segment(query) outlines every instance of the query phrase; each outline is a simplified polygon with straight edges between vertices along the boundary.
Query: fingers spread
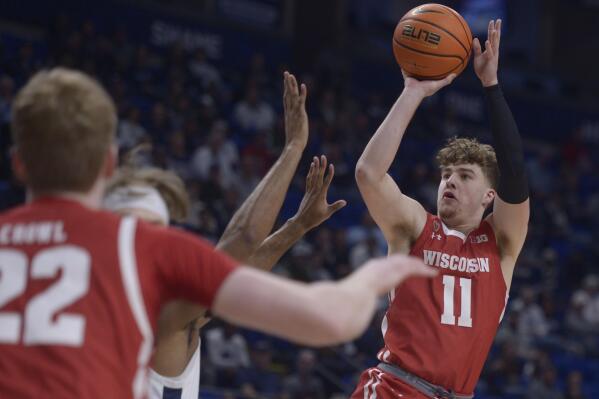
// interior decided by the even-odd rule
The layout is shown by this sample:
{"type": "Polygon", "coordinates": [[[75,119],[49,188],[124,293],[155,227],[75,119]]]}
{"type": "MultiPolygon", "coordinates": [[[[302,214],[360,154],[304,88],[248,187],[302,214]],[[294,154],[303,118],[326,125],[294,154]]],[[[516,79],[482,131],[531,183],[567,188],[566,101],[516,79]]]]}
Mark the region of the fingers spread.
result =
{"type": "Polygon", "coordinates": [[[329,213],[329,216],[333,214],[347,205],[347,202],[344,200],[339,200],[334,203],[330,205],[329,205],[328,209],[329,213]]]}
{"type": "Polygon", "coordinates": [[[493,49],[489,40],[486,40],[485,45],[485,53],[489,58],[493,56],[493,49]]]}
{"type": "Polygon", "coordinates": [[[327,160],[326,156],[322,155],[321,154],[320,161],[320,167],[318,173],[318,182],[317,182],[321,187],[323,183],[323,180],[327,165],[327,160]]]}
{"type": "Polygon", "coordinates": [[[305,103],[307,95],[307,89],[306,85],[302,83],[301,85],[300,94],[300,101],[302,106],[305,106],[305,103]]]}
{"type": "Polygon", "coordinates": [[[324,183],[323,187],[324,191],[327,191],[331,183],[334,176],[334,165],[331,163],[329,166],[329,170],[324,183]]]}
{"type": "Polygon", "coordinates": [[[498,52],[500,42],[501,34],[501,23],[502,23],[501,19],[498,19],[496,23],[495,32],[495,37],[493,43],[495,52],[498,52]]]}
{"type": "Polygon", "coordinates": [[[482,51],[479,39],[478,38],[474,38],[473,43],[474,52],[476,56],[479,56],[482,52],[482,51]]]}
{"type": "Polygon", "coordinates": [[[292,74],[290,74],[290,88],[293,94],[297,96],[298,95],[299,95],[297,82],[295,76],[292,74]]]}
{"type": "Polygon", "coordinates": [[[315,172],[314,174],[315,165],[313,161],[310,166],[308,174],[306,178],[306,191],[308,192],[313,188],[314,184],[314,178],[315,172]]]}

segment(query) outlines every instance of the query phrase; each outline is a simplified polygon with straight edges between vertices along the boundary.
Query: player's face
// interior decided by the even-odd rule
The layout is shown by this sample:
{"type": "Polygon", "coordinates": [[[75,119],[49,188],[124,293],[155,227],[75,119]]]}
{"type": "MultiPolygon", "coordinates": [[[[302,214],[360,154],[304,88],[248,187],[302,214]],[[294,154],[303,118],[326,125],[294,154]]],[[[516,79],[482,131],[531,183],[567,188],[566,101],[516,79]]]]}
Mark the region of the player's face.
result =
{"type": "Polygon", "coordinates": [[[480,166],[475,164],[460,164],[445,166],[441,171],[441,180],[439,186],[437,203],[439,216],[444,220],[450,220],[458,223],[462,220],[471,218],[479,213],[482,214],[484,210],[493,200],[495,193],[488,180],[484,175],[480,166]]]}
{"type": "Polygon", "coordinates": [[[137,208],[126,208],[116,211],[116,212],[122,215],[129,216],[134,216],[151,224],[166,226],[167,222],[159,215],[153,212],[149,211],[145,209],[137,208]]]}

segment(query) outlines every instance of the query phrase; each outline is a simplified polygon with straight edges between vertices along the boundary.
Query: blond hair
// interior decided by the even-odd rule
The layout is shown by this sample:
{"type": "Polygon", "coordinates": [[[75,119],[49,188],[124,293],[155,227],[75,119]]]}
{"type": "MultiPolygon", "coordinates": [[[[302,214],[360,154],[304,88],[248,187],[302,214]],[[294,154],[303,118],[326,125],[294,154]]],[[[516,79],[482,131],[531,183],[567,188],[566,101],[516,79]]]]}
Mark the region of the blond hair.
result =
{"type": "Polygon", "coordinates": [[[499,171],[495,152],[492,146],[480,143],[476,138],[461,138],[453,137],[448,140],[446,145],[437,153],[436,160],[438,164],[441,168],[451,165],[462,164],[475,164],[480,166],[483,173],[490,183],[492,188],[496,189],[499,177],[499,171]]]}
{"type": "Polygon", "coordinates": [[[110,181],[106,190],[106,196],[114,190],[121,187],[126,187],[138,185],[153,187],[158,191],[165,202],[171,219],[178,222],[183,222],[187,217],[189,210],[189,197],[182,179],[173,172],[153,167],[147,167],[139,168],[129,165],[120,168],[115,175],[110,181]]]}
{"type": "Polygon", "coordinates": [[[56,68],[37,72],[18,93],[12,105],[12,133],[17,152],[24,165],[26,173],[26,184],[36,193],[64,191],[86,192],[90,190],[98,177],[106,156],[114,139],[117,121],[116,110],[111,98],[98,82],[83,73],[63,68],[56,68]]]}

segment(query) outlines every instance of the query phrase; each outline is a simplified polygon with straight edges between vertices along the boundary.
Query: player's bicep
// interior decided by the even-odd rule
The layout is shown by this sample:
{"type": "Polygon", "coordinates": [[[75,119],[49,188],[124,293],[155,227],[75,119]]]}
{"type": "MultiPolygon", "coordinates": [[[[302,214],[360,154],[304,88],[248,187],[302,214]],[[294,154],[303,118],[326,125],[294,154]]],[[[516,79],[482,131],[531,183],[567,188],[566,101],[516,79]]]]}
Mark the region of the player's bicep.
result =
{"type": "Polygon", "coordinates": [[[151,240],[146,247],[155,271],[155,284],[162,288],[162,303],[176,299],[189,301],[210,308],[216,293],[223,282],[231,272],[236,268],[237,262],[225,254],[214,249],[210,244],[199,238],[187,233],[174,229],[148,230],[151,240]]]}
{"type": "Polygon", "coordinates": [[[528,199],[519,204],[511,204],[502,200],[497,196],[494,201],[493,213],[490,216],[490,221],[495,233],[499,245],[502,252],[506,256],[517,258],[517,257],[523,246],[527,233],[530,214],[530,203],[528,199]]]}
{"type": "Polygon", "coordinates": [[[402,193],[397,185],[389,174],[385,174],[383,178],[375,182],[367,181],[361,181],[358,185],[363,198],[371,215],[384,234],[387,240],[390,242],[395,239],[398,231],[407,232],[414,238],[421,232],[426,222],[426,212],[420,203],[402,193]]]}

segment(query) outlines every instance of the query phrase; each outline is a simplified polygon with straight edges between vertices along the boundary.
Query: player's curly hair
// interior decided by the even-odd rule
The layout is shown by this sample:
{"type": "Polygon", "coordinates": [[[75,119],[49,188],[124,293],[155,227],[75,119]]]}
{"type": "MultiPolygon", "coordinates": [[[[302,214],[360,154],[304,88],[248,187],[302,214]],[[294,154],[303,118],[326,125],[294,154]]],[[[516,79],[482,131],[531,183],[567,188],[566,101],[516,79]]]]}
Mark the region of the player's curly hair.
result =
{"type": "Polygon", "coordinates": [[[190,206],[189,196],[185,188],[184,183],[180,177],[171,171],[153,167],[141,167],[137,165],[134,159],[137,154],[147,149],[145,146],[138,146],[129,151],[123,158],[123,164],[109,182],[106,191],[106,195],[118,188],[134,185],[150,186],[156,189],[160,194],[166,203],[169,213],[171,219],[177,222],[183,222],[187,217],[190,206]]]}
{"type": "Polygon", "coordinates": [[[480,166],[484,175],[487,177],[493,189],[497,188],[499,176],[499,171],[495,152],[492,146],[480,143],[476,138],[463,138],[453,137],[448,140],[446,145],[437,152],[436,160],[440,168],[457,164],[476,164],[480,166]]]}

